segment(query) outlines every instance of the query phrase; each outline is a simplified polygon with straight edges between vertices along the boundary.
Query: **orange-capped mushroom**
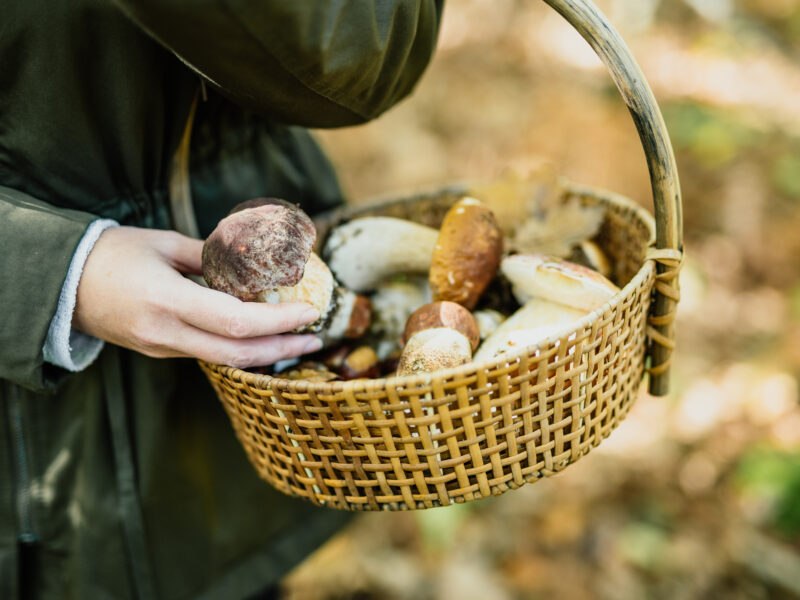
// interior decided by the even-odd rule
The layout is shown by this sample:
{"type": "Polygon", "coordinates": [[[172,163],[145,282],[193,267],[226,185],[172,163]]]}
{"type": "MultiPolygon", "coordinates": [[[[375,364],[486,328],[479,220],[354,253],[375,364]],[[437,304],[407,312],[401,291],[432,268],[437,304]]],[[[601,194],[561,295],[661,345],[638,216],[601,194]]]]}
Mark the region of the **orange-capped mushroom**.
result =
{"type": "Polygon", "coordinates": [[[490,210],[479,201],[473,198],[465,197],[451,207],[444,218],[433,254],[429,277],[434,300],[444,300],[458,303],[469,309],[473,309],[481,295],[497,272],[503,249],[503,239],[502,232],[490,210]]]}

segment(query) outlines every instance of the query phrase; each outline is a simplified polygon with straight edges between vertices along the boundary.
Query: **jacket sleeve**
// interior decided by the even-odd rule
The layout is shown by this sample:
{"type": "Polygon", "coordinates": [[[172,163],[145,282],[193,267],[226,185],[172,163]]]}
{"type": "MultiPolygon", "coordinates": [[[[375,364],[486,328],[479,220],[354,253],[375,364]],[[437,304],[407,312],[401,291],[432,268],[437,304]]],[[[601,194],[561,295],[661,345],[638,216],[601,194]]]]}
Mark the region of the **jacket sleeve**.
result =
{"type": "Polygon", "coordinates": [[[429,61],[435,46],[444,0],[316,0],[312,2],[281,0],[113,0],[137,23],[192,68],[240,105],[267,114],[275,120],[308,127],[337,127],[365,122],[376,117],[410,93],[429,61]]]}
{"type": "Polygon", "coordinates": [[[51,321],[56,312],[64,280],[76,248],[89,224],[98,217],[89,213],[58,208],[12,189],[0,186],[0,273],[3,277],[0,289],[0,377],[30,388],[40,390],[54,387],[60,377],[66,372],[44,362],[43,349],[51,321]]]}

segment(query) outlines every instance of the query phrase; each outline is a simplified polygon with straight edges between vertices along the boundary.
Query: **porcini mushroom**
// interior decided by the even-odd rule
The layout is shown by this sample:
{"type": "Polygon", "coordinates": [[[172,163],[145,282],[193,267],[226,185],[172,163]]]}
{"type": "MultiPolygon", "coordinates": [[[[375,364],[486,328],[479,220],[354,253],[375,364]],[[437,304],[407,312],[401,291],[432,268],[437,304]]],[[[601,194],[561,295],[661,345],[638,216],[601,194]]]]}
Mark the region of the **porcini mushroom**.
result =
{"type": "Polygon", "coordinates": [[[503,354],[538,344],[544,339],[566,329],[573,323],[587,314],[587,312],[550,301],[539,299],[533,299],[504,321],[480,346],[474,357],[474,362],[480,362],[491,359],[503,354]]]}
{"type": "Polygon", "coordinates": [[[348,288],[357,292],[373,291],[381,282],[398,273],[426,273],[430,268],[434,247],[439,234],[435,229],[406,220],[389,217],[363,217],[348,222],[333,229],[326,242],[323,257],[339,281],[348,288]]]}
{"type": "Polygon", "coordinates": [[[265,198],[262,204],[233,212],[219,222],[204,244],[202,254],[202,265],[203,275],[210,288],[232,295],[243,301],[253,301],[261,291],[296,285],[301,279],[316,238],[316,230],[312,221],[301,209],[287,203],[277,203],[265,198]]]}
{"type": "Polygon", "coordinates": [[[238,205],[218,225],[205,242],[203,249],[203,275],[209,287],[232,295],[244,301],[257,301],[270,303],[305,302],[315,307],[321,313],[318,320],[297,330],[300,333],[319,333],[324,342],[363,335],[369,326],[371,312],[369,300],[338,285],[329,269],[312,250],[316,236],[316,230],[310,218],[299,208],[284,201],[273,199],[256,199],[238,205]]]}
{"type": "Polygon", "coordinates": [[[478,328],[470,312],[460,305],[450,302],[435,302],[422,307],[410,318],[406,330],[407,340],[398,365],[397,375],[427,373],[468,363],[471,359],[472,353],[478,342],[478,328]]]}
{"type": "Polygon", "coordinates": [[[462,306],[454,302],[440,301],[430,303],[421,307],[412,314],[407,321],[403,336],[404,345],[408,344],[409,340],[417,333],[424,330],[444,327],[460,332],[470,341],[471,352],[475,350],[480,342],[480,337],[478,325],[471,313],[462,306]]]}
{"type": "Polygon", "coordinates": [[[501,271],[512,284],[514,293],[521,305],[533,298],[540,298],[575,308],[591,311],[610,300],[620,289],[598,272],[583,266],[538,254],[508,256],[501,262],[501,271]]]}
{"type": "Polygon", "coordinates": [[[502,253],[503,244],[502,233],[491,211],[475,198],[465,197],[454,204],[448,211],[443,221],[433,255],[429,278],[434,300],[445,300],[459,303],[469,309],[474,308],[479,298],[496,273],[502,253]]]}

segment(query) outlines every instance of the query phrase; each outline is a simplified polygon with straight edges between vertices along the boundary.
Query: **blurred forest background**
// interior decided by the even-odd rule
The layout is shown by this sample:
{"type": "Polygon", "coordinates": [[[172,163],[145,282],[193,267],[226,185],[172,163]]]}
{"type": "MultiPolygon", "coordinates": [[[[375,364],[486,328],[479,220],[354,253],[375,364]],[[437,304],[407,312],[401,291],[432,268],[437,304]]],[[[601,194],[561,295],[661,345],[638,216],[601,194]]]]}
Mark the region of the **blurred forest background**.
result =
{"type": "MultiPolygon", "coordinates": [[[[800,598],[800,202],[800,0],[600,0],[599,4],[632,48],[658,98],[675,147],[682,183],[688,258],[682,279],[677,358],[671,398],[641,396],[629,417],[594,453],[557,476],[492,499],[425,512],[363,515],[285,580],[285,596],[293,600],[501,600],[521,598],[613,599],[800,598]]],[[[605,70],[582,39],[544,3],[531,0],[449,0],[437,55],[413,97],[374,123],[359,128],[318,133],[340,171],[342,182],[354,203],[457,182],[492,179],[510,168],[524,172],[547,161],[572,180],[620,192],[650,208],[650,189],[644,157],[633,124],[605,70]]]]}

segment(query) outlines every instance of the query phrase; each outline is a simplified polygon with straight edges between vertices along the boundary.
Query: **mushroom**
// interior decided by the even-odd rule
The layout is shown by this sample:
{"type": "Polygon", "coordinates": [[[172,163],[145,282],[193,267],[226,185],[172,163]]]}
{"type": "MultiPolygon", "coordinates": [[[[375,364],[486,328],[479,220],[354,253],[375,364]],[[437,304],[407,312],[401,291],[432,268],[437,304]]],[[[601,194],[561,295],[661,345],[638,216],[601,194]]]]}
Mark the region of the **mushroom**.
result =
{"type": "Polygon", "coordinates": [[[485,309],[472,312],[473,316],[478,324],[480,339],[484,340],[494,333],[505,320],[507,317],[498,311],[493,309],[485,309]]]}
{"type": "Polygon", "coordinates": [[[369,346],[364,345],[357,348],[347,355],[344,360],[338,371],[343,380],[347,380],[369,378],[377,377],[380,373],[380,366],[378,357],[373,349],[369,346]]]}
{"type": "Polygon", "coordinates": [[[210,288],[232,295],[243,301],[253,301],[261,291],[296,285],[300,281],[316,238],[316,230],[312,221],[303,211],[292,205],[264,198],[263,204],[239,210],[235,207],[232,213],[221,220],[204,244],[202,254],[202,265],[203,275],[210,288]]]}
{"type": "Polygon", "coordinates": [[[407,321],[417,308],[432,301],[429,285],[426,277],[412,276],[382,282],[371,297],[373,316],[370,326],[370,334],[378,340],[379,357],[384,358],[396,349],[400,348],[401,339],[407,321]]]}
{"type": "Polygon", "coordinates": [[[474,362],[480,362],[492,359],[502,354],[538,344],[544,339],[568,328],[572,323],[586,315],[586,311],[573,308],[547,300],[533,299],[526,304],[501,324],[480,346],[474,357],[474,362]]]}
{"type": "Polygon", "coordinates": [[[538,254],[506,256],[501,265],[501,271],[512,284],[515,296],[521,305],[533,298],[539,298],[562,304],[573,308],[591,311],[610,300],[620,289],[598,272],[583,266],[538,254]]]}
{"type": "Polygon", "coordinates": [[[330,271],[320,258],[312,252],[308,257],[302,278],[296,285],[262,289],[255,297],[256,301],[273,304],[293,302],[305,302],[317,309],[321,316],[317,322],[306,326],[306,330],[312,332],[319,332],[327,319],[327,313],[335,305],[334,298],[337,292],[336,283],[330,271]]]}
{"type": "Polygon", "coordinates": [[[496,273],[502,253],[503,244],[502,233],[491,211],[475,198],[465,197],[454,204],[448,211],[443,221],[437,241],[430,270],[429,279],[434,299],[456,302],[470,309],[474,308],[479,298],[496,273]]]}
{"type": "Polygon", "coordinates": [[[468,363],[478,342],[478,328],[470,312],[460,305],[449,302],[436,302],[421,307],[409,320],[406,330],[407,340],[398,364],[397,375],[427,373],[468,363]]]}
{"type": "Polygon", "coordinates": [[[338,280],[348,288],[357,292],[373,291],[381,282],[398,273],[427,273],[430,269],[433,252],[439,234],[435,229],[406,220],[389,217],[363,217],[348,222],[333,229],[326,242],[323,256],[338,280]]]}
{"type": "Polygon", "coordinates": [[[575,247],[570,258],[571,261],[588,267],[597,271],[605,277],[610,279],[612,272],[612,267],[609,258],[596,242],[589,240],[585,240],[575,247]]]}
{"type": "Polygon", "coordinates": [[[403,341],[405,346],[416,333],[425,330],[445,327],[460,332],[469,340],[471,352],[478,348],[480,338],[478,325],[471,313],[462,306],[454,302],[440,301],[430,303],[416,310],[408,319],[403,335],[403,341]]]}
{"type": "Polygon", "coordinates": [[[232,295],[244,301],[257,301],[269,303],[304,302],[314,306],[320,312],[320,319],[299,329],[298,333],[318,333],[325,343],[346,337],[355,338],[362,336],[368,328],[371,316],[371,307],[368,299],[338,285],[327,265],[311,251],[317,235],[313,223],[305,213],[294,205],[275,199],[256,199],[238,205],[222,220],[206,241],[203,248],[203,275],[209,287],[232,295]]]}
{"type": "Polygon", "coordinates": [[[323,383],[339,379],[338,375],[330,371],[323,364],[316,362],[310,361],[298,364],[295,368],[280,374],[280,377],[291,380],[302,380],[317,383],[323,383]]]}

